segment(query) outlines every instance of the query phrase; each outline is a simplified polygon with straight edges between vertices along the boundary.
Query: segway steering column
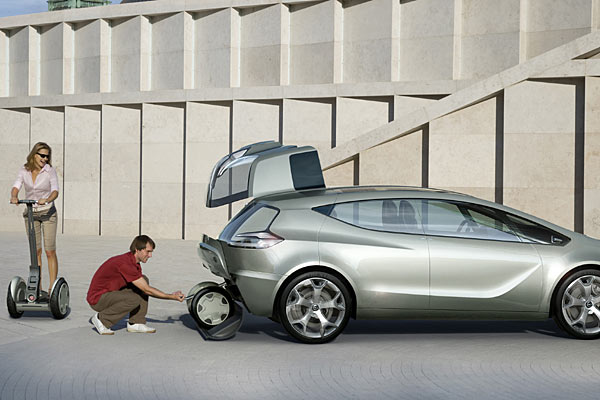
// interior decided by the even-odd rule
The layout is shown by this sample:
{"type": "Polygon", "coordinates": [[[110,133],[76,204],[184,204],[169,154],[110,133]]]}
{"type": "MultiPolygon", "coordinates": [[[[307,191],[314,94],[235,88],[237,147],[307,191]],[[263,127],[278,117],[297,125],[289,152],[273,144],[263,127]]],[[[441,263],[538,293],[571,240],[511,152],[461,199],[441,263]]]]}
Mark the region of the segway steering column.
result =
{"type": "Polygon", "coordinates": [[[36,301],[39,297],[40,293],[39,280],[40,282],[40,267],[38,263],[35,231],[33,217],[33,205],[38,202],[34,200],[19,200],[18,204],[25,204],[27,207],[27,219],[29,236],[30,258],[31,258],[30,271],[26,288],[25,295],[26,300],[31,303],[36,301]]]}

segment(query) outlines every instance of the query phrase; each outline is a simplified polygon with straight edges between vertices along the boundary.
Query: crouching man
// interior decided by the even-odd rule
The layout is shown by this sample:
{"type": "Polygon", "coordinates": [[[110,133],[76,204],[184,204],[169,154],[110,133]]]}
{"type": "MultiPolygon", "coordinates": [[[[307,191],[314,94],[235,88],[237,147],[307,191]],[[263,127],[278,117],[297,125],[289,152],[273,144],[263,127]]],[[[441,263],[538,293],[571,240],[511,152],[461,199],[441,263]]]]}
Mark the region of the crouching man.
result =
{"type": "Polygon", "coordinates": [[[148,306],[148,296],[163,299],[175,300],[182,302],[185,297],[181,291],[177,291],[170,294],[165,293],[160,290],[149,285],[147,276],[143,275],[140,263],[146,263],[151,256],[156,245],[151,238],[145,235],[141,235],[134,238],[130,246],[130,252],[112,257],[102,264],[93,276],[87,295],[87,300],[93,310],[98,312],[92,316],[91,321],[100,335],[113,335],[114,331],[109,329],[129,313],[129,320],[127,326],[127,332],[146,333],[153,333],[157,330],[146,325],[146,317],[148,306]]]}

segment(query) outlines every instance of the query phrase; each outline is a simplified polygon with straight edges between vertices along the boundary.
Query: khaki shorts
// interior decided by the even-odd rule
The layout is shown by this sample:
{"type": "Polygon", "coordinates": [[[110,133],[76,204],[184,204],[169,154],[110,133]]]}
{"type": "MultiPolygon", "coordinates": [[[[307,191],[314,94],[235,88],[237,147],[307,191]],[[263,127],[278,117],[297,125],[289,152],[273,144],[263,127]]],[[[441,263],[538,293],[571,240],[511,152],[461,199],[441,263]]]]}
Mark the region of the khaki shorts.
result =
{"type": "MultiPolygon", "coordinates": [[[[56,250],[57,215],[55,208],[52,215],[48,216],[48,210],[33,213],[34,224],[34,228],[36,239],[36,244],[37,250],[42,250],[42,235],[43,233],[44,249],[47,251],[52,251],[56,250]]],[[[29,235],[27,214],[25,211],[24,215],[24,219],[27,235],[29,235]]]]}

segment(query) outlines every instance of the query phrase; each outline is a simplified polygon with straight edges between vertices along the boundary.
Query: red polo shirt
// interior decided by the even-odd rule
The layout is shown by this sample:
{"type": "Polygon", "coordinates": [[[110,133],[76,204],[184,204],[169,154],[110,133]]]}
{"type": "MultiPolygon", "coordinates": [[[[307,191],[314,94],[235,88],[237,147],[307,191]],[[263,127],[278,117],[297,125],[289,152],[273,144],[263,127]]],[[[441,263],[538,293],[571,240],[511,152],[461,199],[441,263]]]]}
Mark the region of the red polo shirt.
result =
{"type": "Polygon", "coordinates": [[[87,296],[87,300],[90,305],[96,305],[103,294],[108,292],[120,290],[128,284],[142,277],[142,270],[140,264],[136,262],[135,257],[132,253],[128,252],[127,253],[113,257],[109,259],[101,265],[94,275],[90,284],[87,296]]]}

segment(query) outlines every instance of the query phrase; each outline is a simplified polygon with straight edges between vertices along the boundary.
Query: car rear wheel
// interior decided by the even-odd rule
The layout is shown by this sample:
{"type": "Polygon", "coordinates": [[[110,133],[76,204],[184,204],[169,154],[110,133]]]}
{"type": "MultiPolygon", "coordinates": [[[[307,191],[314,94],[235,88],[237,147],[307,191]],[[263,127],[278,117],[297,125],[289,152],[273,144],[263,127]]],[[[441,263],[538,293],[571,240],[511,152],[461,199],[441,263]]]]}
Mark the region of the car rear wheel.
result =
{"type": "Polygon", "coordinates": [[[600,271],[596,270],[583,270],[573,274],[561,284],[555,299],[555,313],[554,317],[559,326],[567,333],[577,338],[584,339],[596,339],[600,337],[600,271]]]}
{"type": "Polygon", "coordinates": [[[336,277],[328,273],[322,272],[308,272],[297,277],[287,284],[283,291],[279,301],[279,316],[282,323],[289,334],[301,342],[312,344],[326,343],[336,338],[343,330],[347,324],[352,306],[352,300],[344,283],[336,277]]]}

